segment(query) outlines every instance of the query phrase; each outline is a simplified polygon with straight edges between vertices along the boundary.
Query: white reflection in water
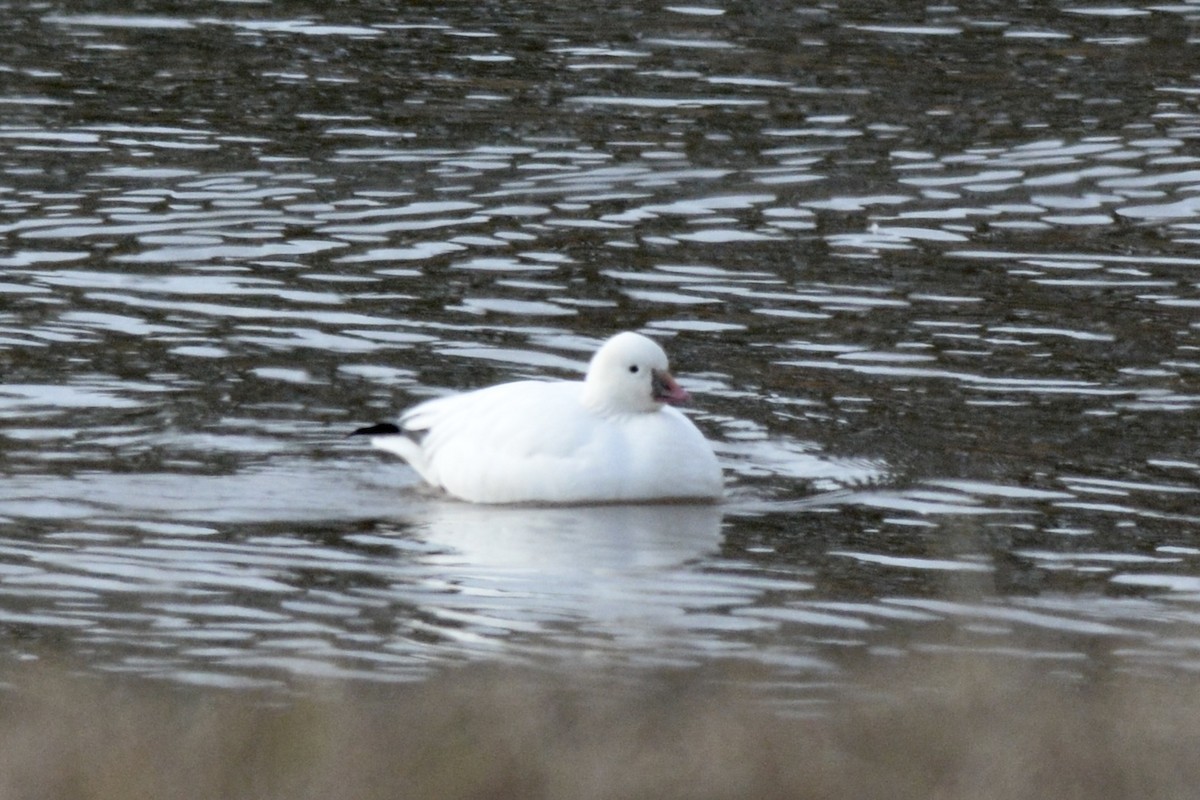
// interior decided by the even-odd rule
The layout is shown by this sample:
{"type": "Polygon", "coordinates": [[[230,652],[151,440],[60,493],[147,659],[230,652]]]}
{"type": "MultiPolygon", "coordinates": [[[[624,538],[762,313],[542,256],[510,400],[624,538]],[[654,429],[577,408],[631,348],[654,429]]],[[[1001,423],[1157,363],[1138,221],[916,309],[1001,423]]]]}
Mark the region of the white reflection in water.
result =
{"type": "Polygon", "coordinates": [[[591,507],[492,507],[445,501],[430,503],[407,516],[414,525],[414,532],[424,540],[452,551],[446,562],[486,570],[564,576],[620,572],[679,565],[716,550],[720,542],[722,513],[718,505],[603,505],[591,507]]]}
{"type": "Polygon", "coordinates": [[[69,25],[88,27],[172,30],[181,30],[193,27],[193,23],[185,18],[127,15],[81,14],[79,15],[48,15],[43,17],[43,21],[50,24],[69,25]]]}
{"type": "Polygon", "coordinates": [[[420,557],[434,586],[453,593],[425,603],[423,611],[439,618],[470,612],[473,624],[533,633],[550,624],[565,638],[590,642],[589,648],[609,649],[613,642],[639,642],[649,650],[632,656],[636,660],[678,659],[705,649],[704,618],[690,615],[748,601],[761,594],[752,581],[733,581],[703,574],[695,563],[715,553],[721,542],[721,510],[715,506],[656,505],[573,508],[492,508],[438,501],[412,514],[411,535],[437,551],[420,557]]]}

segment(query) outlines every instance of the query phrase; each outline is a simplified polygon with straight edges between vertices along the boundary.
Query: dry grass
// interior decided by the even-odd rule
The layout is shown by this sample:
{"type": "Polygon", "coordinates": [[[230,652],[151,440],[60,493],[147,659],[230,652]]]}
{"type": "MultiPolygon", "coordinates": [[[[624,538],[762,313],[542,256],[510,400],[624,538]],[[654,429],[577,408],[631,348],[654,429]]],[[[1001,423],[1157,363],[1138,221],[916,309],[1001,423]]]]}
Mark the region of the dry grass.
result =
{"type": "Polygon", "coordinates": [[[324,686],[286,703],[265,695],[178,688],[125,678],[77,677],[34,664],[10,676],[14,689],[0,696],[0,797],[4,800],[186,798],[321,798],[890,798],[989,800],[1003,798],[1192,798],[1200,788],[1200,680],[1114,680],[1082,687],[995,662],[928,662],[859,676],[858,700],[837,701],[819,718],[787,718],[773,713],[769,705],[714,670],[652,675],[632,686],[604,676],[550,676],[528,670],[469,668],[411,687],[324,686]]]}

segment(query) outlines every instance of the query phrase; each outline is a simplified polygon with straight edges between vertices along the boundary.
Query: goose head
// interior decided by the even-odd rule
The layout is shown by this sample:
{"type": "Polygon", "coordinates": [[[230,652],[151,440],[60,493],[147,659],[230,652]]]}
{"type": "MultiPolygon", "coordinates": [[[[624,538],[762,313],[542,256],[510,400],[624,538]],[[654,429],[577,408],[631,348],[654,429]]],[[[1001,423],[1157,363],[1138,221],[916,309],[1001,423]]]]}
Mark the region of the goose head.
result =
{"type": "Polygon", "coordinates": [[[680,405],[689,401],[689,395],[670,374],[668,358],[662,348],[651,339],[633,332],[624,332],[611,337],[598,349],[591,360],[584,382],[584,403],[594,409],[611,413],[647,413],[657,411],[665,404],[680,405]]]}

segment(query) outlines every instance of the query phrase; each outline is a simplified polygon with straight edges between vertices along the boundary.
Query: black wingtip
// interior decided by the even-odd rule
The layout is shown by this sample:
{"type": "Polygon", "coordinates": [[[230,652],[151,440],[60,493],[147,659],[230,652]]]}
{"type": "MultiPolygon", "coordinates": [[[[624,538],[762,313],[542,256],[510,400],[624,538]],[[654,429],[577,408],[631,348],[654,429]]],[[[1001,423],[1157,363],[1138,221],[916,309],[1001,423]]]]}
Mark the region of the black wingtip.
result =
{"type": "Polygon", "coordinates": [[[379,423],[374,425],[357,429],[350,434],[351,436],[360,435],[375,436],[400,434],[401,430],[398,426],[392,423],[379,423]]]}

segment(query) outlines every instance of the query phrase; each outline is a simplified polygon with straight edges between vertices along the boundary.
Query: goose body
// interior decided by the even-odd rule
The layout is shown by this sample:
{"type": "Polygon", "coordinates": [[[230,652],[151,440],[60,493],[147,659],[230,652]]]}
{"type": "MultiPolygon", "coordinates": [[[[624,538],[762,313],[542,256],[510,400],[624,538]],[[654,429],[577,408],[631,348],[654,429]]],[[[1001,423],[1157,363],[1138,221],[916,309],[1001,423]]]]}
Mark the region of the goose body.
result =
{"type": "Polygon", "coordinates": [[[361,429],[377,447],[401,456],[429,483],[455,497],[475,503],[527,503],[578,504],[683,500],[714,501],[722,495],[722,472],[710,444],[688,418],[674,407],[689,398],[669,373],[667,356],[650,338],[628,331],[610,339],[593,355],[584,381],[517,381],[424,402],[404,412],[397,423],[361,429]]]}

